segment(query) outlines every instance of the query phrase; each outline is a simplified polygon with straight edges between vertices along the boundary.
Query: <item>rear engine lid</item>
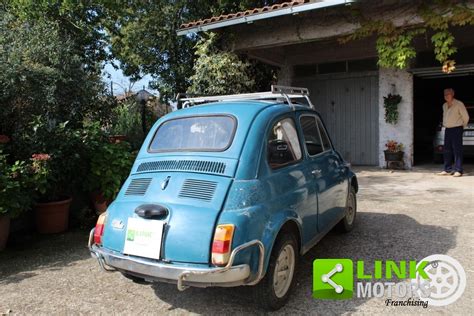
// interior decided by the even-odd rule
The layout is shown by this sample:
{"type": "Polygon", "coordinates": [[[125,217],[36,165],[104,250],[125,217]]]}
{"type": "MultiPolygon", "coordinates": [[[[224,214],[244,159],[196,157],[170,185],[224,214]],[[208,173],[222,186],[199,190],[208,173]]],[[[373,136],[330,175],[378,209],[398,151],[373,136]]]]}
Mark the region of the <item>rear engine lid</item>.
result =
{"type": "Polygon", "coordinates": [[[117,198],[108,209],[108,214],[103,237],[103,246],[123,253],[129,218],[140,218],[134,211],[142,205],[159,205],[164,207],[168,210],[167,215],[161,218],[148,220],[160,220],[165,221],[160,258],[169,261],[197,263],[209,263],[210,257],[210,251],[215,225],[232,181],[232,177],[204,173],[204,170],[196,172],[174,172],[170,170],[177,170],[181,168],[214,168],[215,173],[221,172],[225,175],[229,175],[236,170],[234,166],[217,169],[216,165],[195,163],[185,159],[186,162],[163,162],[167,160],[158,160],[158,162],[148,161],[137,162],[133,169],[134,173],[126,181],[117,198]],[[170,168],[169,170],[156,172],[154,170],[170,168]]]}

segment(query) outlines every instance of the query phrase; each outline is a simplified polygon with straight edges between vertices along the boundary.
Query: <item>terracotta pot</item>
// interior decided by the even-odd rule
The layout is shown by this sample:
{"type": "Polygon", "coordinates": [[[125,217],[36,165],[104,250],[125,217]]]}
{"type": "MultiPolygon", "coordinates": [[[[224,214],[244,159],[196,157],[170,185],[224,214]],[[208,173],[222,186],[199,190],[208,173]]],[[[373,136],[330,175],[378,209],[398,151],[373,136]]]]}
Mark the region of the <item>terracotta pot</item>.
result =
{"type": "Polygon", "coordinates": [[[90,195],[90,196],[94,209],[97,213],[99,215],[107,210],[107,208],[110,203],[110,201],[106,199],[105,198],[102,193],[103,192],[92,192],[90,195]]]}
{"type": "Polygon", "coordinates": [[[126,135],[112,135],[110,136],[109,137],[109,141],[112,143],[119,143],[126,140],[126,135]]]}
{"type": "Polygon", "coordinates": [[[58,233],[66,231],[68,227],[69,214],[69,210],[72,198],[68,198],[68,199],[60,201],[44,203],[37,203],[34,208],[35,213],[35,217],[36,227],[37,231],[42,234],[47,234],[58,233]]]}
{"type": "Polygon", "coordinates": [[[5,249],[9,234],[10,230],[10,218],[7,216],[0,216],[0,251],[4,250],[5,249]]]}

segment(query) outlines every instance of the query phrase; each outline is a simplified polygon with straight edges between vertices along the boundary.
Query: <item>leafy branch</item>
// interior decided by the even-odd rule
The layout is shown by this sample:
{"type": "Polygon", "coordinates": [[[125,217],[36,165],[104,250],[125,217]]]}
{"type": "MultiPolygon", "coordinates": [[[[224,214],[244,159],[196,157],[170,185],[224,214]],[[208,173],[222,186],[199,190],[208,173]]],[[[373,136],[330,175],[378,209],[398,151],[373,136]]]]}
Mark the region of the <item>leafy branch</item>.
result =
{"type": "Polygon", "coordinates": [[[378,64],[383,67],[405,69],[412,58],[416,57],[416,51],[413,44],[413,39],[417,36],[425,33],[429,30],[436,32],[431,36],[435,58],[443,65],[442,70],[448,73],[454,70],[455,61],[452,58],[457,51],[453,34],[449,31],[449,27],[456,26],[474,25],[474,9],[467,4],[462,2],[454,5],[451,1],[441,0],[437,0],[430,3],[425,3],[417,8],[417,14],[423,18],[424,22],[424,28],[411,29],[407,27],[402,27],[398,28],[390,21],[368,18],[363,16],[361,12],[355,13],[360,21],[361,26],[352,34],[340,39],[341,43],[368,37],[373,35],[377,35],[376,46],[379,58],[378,64]]]}

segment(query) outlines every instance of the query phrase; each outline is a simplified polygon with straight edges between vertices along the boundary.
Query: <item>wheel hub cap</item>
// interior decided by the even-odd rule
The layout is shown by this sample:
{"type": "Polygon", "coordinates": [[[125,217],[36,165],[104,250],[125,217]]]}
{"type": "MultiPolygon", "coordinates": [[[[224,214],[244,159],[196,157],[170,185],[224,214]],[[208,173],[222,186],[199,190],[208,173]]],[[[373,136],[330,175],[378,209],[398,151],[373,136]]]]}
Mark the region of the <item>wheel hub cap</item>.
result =
{"type": "Polygon", "coordinates": [[[292,281],[294,272],[295,260],[295,253],[294,249],[292,245],[286,245],[281,251],[277,259],[273,279],[273,284],[275,295],[279,298],[283,297],[287,293],[292,281]]]}

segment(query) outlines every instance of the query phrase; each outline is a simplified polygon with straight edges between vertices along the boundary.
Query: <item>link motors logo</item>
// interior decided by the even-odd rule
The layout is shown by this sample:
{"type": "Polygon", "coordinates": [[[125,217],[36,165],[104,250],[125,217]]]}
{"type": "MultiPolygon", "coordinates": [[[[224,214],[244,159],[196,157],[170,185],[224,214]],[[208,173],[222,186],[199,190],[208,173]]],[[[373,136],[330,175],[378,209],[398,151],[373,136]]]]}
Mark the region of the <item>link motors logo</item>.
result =
{"type": "MultiPolygon", "coordinates": [[[[447,255],[435,254],[422,259],[428,263],[423,270],[428,276],[429,280],[427,284],[418,273],[416,279],[411,281],[417,285],[423,282],[429,287],[429,295],[425,298],[431,306],[443,306],[451,304],[461,297],[465,289],[467,281],[465,271],[459,262],[453,258],[447,255]]],[[[418,292],[418,295],[422,295],[424,293],[418,292]]]]}
{"type": "Polygon", "coordinates": [[[428,305],[435,306],[443,306],[453,303],[462,296],[466,286],[466,276],[464,270],[458,261],[446,255],[430,255],[419,262],[413,261],[402,261],[396,262],[392,260],[382,261],[378,260],[374,262],[374,273],[367,273],[364,269],[364,261],[357,261],[356,268],[356,276],[359,281],[355,284],[356,288],[354,290],[354,263],[349,259],[318,259],[313,262],[313,297],[320,299],[351,299],[355,293],[358,298],[386,298],[384,302],[386,306],[421,306],[426,309],[428,305]],[[382,278],[390,281],[382,282],[382,278]],[[391,281],[396,279],[398,282],[391,281]]]}

